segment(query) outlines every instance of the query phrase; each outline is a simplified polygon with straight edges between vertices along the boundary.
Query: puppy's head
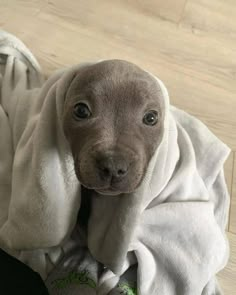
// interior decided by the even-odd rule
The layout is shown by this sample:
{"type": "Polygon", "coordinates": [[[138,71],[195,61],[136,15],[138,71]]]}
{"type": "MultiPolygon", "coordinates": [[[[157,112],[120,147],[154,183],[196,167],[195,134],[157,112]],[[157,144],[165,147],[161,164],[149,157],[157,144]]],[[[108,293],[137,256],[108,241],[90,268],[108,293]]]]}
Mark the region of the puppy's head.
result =
{"type": "Polygon", "coordinates": [[[162,139],[164,126],[164,99],[159,86],[154,77],[133,64],[119,60],[108,60],[84,67],[79,70],[71,83],[66,96],[63,118],[63,128],[72,150],[76,174],[81,184],[88,188],[96,190],[99,194],[116,195],[135,191],[141,183],[150,160],[162,139]]]}

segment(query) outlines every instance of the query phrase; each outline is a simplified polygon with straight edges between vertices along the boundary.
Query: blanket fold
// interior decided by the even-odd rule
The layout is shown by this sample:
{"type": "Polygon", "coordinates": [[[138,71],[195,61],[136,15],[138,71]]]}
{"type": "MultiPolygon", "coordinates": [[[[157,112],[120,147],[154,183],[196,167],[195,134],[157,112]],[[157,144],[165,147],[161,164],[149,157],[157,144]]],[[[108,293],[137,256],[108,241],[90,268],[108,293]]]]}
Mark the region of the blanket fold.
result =
{"type": "MultiPolygon", "coordinates": [[[[70,280],[81,280],[85,273],[81,270],[79,277],[71,274],[69,255],[79,255],[75,260],[81,265],[87,265],[91,272],[86,286],[80,282],[81,294],[108,294],[115,295],[127,287],[126,283],[132,278],[135,286],[130,294],[153,295],[217,295],[221,293],[214,276],[227,264],[229,252],[227,239],[224,233],[228,217],[229,197],[224,177],[223,165],[230,152],[228,147],[223,143],[200,121],[175,107],[169,105],[168,91],[160,79],[155,78],[164,98],[165,108],[164,134],[162,141],[150,162],[142,184],[134,193],[117,196],[103,196],[93,192],[91,213],[88,222],[88,244],[85,252],[76,223],[81,201],[81,188],[74,171],[73,158],[62,128],[63,108],[67,92],[73,80],[82,68],[93,64],[83,64],[59,71],[44,82],[39,65],[27,48],[16,37],[0,31],[0,141],[0,247],[28,264],[46,278],[49,274],[48,281],[53,287],[50,294],[55,294],[55,282],[62,284],[61,273],[70,270],[70,280]]],[[[66,291],[66,287],[57,294],[74,294],[66,291]]]]}

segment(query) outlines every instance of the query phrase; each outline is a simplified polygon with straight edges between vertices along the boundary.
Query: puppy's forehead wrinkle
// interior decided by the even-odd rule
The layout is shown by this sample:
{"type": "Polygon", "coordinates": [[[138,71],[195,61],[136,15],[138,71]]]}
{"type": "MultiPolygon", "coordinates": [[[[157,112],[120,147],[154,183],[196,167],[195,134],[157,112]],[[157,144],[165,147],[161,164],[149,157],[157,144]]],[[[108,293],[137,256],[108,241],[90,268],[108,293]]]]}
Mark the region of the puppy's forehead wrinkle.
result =
{"type": "Polygon", "coordinates": [[[111,77],[90,84],[88,87],[89,90],[85,92],[99,99],[103,97],[111,99],[121,99],[123,98],[137,101],[138,100],[142,101],[143,103],[149,100],[156,100],[159,96],[161,99],[161,94],[160,90],[156,87],[157,85],[156,83],[154,84],[142,79],[134,79],[133,77],[129,79],[125,79],[120,77],[119,80],[116,80],[112,77],[111,77]]]}
{"type": "Polygon", "coordinates": [[[121,60],[108,60],[83,68],[76,76],[71,83],[69,91],[70,97],[75,96],[80,94],[88,96],[93,96],[97,99],[104,97],[109,98],[111,97],[118,98],[115,94],[125,97],[142,97],[146,100],[153,97],[155,99],[162,96],[162,92],[159,84],[154,77],[134,64],[121,60]]]}

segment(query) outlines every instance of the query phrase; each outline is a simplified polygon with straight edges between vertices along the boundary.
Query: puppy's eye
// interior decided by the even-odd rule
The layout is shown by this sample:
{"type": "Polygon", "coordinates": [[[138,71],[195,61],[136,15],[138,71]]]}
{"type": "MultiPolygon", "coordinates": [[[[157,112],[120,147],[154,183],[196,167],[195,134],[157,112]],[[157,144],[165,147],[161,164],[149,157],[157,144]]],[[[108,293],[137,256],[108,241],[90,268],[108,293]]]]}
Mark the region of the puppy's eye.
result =
{"type": "Polygon", "coordinates": [[[150,110],[152,111],[148,111],[144,116],[143,119],[143,123],[147,125],[154,126],[158,121],[158,112],[154,110],[150,110]]]}
{"type": "Polygon", "coordinates": [[[91,111],[90,111],[88,106],[84,103],[76,103],[74,107],[74,111],[75,119],[85,119],[90,117],[91,115],[91,111]]]}

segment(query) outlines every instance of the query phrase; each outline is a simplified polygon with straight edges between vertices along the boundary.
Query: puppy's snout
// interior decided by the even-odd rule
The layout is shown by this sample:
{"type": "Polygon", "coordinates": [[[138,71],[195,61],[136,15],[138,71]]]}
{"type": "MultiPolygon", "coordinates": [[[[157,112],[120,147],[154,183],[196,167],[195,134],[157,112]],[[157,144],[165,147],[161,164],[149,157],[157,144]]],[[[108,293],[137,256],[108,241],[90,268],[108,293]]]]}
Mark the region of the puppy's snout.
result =
{"type": "Polygon", "coordinates": [[[97,169],[98,167],[100,177],[105,180],[113,179],[113,180],[117,179],[118,180],[124,177],[128,172],[128,164],[124,157],[122,155],[118,154],[109,155],[103,154],[105,155],[101,155],[96,159],[97,169]]]}

